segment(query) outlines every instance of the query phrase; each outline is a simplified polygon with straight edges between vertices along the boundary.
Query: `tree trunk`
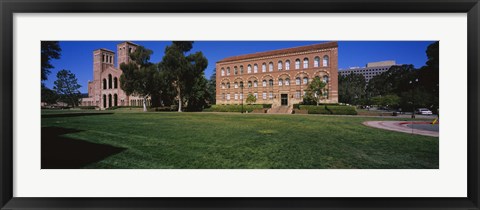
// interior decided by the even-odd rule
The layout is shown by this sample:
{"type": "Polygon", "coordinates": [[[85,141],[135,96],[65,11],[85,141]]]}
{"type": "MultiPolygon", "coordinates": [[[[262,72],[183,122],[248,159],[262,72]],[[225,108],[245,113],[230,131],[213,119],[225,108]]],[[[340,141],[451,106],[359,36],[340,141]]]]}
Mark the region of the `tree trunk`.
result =
{"type": "Polygon", "coordinates": [[[182,112],[182,100],[181,93],[181,89],[179,87],[177,88],[178,94],[179,105],[178,108],[178,112],[182,112]]]}
{"type": "Polygon", "coordinates": [[[147,96],[144,96],[143,99],[143,111],[146,112],[147,112],[146,104],[147,96]]]}

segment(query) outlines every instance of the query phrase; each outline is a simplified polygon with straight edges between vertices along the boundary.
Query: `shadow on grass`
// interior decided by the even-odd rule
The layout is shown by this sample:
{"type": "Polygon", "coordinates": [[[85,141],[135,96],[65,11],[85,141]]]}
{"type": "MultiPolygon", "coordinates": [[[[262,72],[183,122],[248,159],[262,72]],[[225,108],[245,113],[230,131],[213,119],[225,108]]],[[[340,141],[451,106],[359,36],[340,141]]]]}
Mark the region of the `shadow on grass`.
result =
{"type": "Polygon", "coordinates": [[[41,169],[79,169],[89,164],[97,162],[110,156],[121,152],[125,150],[125,148],[114,147],[109,145],[92,143],[61,136],[70,133],[80,132],[84,130],[71,129],[58,127],[41,127],[41,169]]]}
{"type": "Polygon", "coordinates": [[[44,118],[49,118],[66,117],[77,117],[81,116],[98,115],[106,115],[113,114],[113,112],[106,112],[102,113],[70,113],[52,114],[42,114],[41,117],[44,118]]]}

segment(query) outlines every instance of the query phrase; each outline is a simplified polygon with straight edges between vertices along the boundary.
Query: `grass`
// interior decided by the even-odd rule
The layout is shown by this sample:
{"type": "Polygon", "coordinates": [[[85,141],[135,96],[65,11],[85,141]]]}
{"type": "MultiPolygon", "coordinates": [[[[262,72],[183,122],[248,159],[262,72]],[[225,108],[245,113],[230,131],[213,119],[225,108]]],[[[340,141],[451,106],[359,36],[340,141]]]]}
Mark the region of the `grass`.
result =
{"type": "MultiPolygon", "coordinates": [[[[82,167],[85,168],[125,168],[146,169],[183,168],[198,169],[329,169],[335,168],[346,169],[353,168],[370,169],[411,168],[439,168],[439,138],[407,134],[366,127],[360,123],[369,120],[389,120],[380,118],[341,116],[240,114],[234,113],[175,113],[169,112],[153,113],[131,112],[113,112],[107,115],[78,115],[70,117],[57,117],[58,113],[64,113],[68,111],[45,111],[42,116],[57,114],[47,118],[42,118],[42,127],[59,127],[82,130],[62,135],[77,141],[87,141],[91,143],[103,144],[126,149],[121,152],[82,167]]],[[[87,113],[94,113],[99,111],[83,111],[87,113]]]]}

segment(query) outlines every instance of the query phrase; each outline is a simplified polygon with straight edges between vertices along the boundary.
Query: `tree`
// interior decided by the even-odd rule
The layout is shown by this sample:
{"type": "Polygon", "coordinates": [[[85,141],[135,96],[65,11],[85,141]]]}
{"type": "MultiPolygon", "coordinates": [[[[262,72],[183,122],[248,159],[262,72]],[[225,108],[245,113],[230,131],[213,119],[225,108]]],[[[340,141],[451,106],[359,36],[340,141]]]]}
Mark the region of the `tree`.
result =
{"type": "Polygon", "coordinates": [[[210,104],[215,104],[216,102],[216,69],[214,69],[212,74],[208,82],[208,88],[207,90],[209,94],[209,96],[208,100],[210,104]]]}
{"type": "Polygon", "coordinates": [[[41,98],[42,102],[43,102],[48,105],[55,104],[56,104],[59,98],[55,91],[48,88],[43,84],[41,86],[41,98]]]}
{"type": "Polygon", "coordinates": [[[363,75],[359,74],[355,74],[352,72],[351,74],[344,76],[339,76],[338,82],[339,100],[341,102],[351,104],[358,104],[363,101],[365,101],[366,93],[365,91],[366,87],[366,83],[365,78],[363,75]]]}
{"type": "Polygon", "coordinates": [[[50,63],[51,58],[52,59],[59,59],[61,50],[60,46],[58,41],[42,41],[41,44],[41,80],[44,81],[48,79],[48,75],[52,72],[49,70],[55,67],[50,63]]]}
{"type": "Polygon", "coordinates": [[[54,83],[54,89],[59,96],[60,101],[67,103],[68,105],[73,107],[77,106],[80,102],[81,96],[81,94],[79,90],[81,87],[81,85],[79,85],[76,77],[73,73],[68,70],[63,69],[57,73],[57,79],[54,83]]]}
{"type": "Polygon", "coordinates": [[[385,107],[396,107],[398,106],[400,101],[400,97],[396,95],[392,94],[389,95],[373,97],[371,100],[373,104],[378,105],[385,107]]]}
{"type": "Polygon", "coordinates": [[[196,52],[192,54],[186,55],[193,47],[193,41],[176,41],[171,45],[166,47],[164,56],[158,66],[163,78],[171,88],[167,88],[174,91],[178,103],[178,112],[182,112],[182,107],[185,101],[189,107],[190,106],[189,110],[196,110],[205,105],[208,94],[207,90],[207,81],[204,75],[204,71],[208,65],[208,61],[201,52],[196,52]]]}
{"type": "Polygon", "coordinates": [[[146,102],[148,97],[158,92],[158,81],[160,81],[157,66],[150,62],[150,55],[154,52],[142,46],[139,46],[135,51],[130,54],[131,62],[127,63],[129,64],[123,63],[119,66],[123,73],[120,78],[120,87],[124,90],[127,95],[135,95],[139,96],[143,98],[143,111],[146,112],[147,111],[146,102]]]}
{"type": "Polygon", "coordinates": [[[246,99],[246,103],[251,104],[256,102],[256,98],[253,94],[249,93],[246,99]]]}
{"type": "Polygon", "coordinates": [[[305,94],[306,98],[311,100],[315,102],[317,106],[318,106],[323,98],[325,98],[324,93],[326,93],[326,83],[323,82],[319,77],[315,77],[308,85],[306,91],[305,89],[305,94]]]}

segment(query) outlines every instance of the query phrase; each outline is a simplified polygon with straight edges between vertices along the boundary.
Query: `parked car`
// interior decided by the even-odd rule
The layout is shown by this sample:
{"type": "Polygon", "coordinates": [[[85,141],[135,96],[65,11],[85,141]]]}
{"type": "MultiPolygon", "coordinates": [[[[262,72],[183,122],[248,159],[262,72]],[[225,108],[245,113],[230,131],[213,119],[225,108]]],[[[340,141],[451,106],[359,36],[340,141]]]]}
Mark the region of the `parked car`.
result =
{"type": "Polygon", "coordinates": [[[433,114],[432,111],[428,110],[430,109],[424,108],[418,108],[416,111],[417,114],[426,115],[431,115],[433,114]]]}

